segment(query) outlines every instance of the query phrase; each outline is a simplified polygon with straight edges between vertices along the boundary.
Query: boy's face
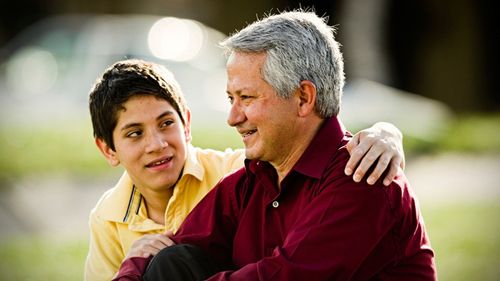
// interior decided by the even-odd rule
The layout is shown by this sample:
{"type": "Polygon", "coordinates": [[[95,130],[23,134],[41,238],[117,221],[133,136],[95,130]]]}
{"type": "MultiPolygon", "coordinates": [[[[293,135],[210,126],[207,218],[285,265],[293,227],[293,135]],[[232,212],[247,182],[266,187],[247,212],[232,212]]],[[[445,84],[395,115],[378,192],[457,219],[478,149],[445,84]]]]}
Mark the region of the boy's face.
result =
{"type": "Polygon", "coordinates": [[[190,139],[189,122],[189,113],[186,122],[186,126],[183,125],[180,117],[173,107],[165,100],[148,95],[134,96],[122,105],[124,109],[118,111],[117,124],[113,132],[115,152],[100,139],[96,140],[97,145],[110,164],[114,166],[121,164],[125,167],[133,182],[141,193],[164,191],[173,186],[179,178],[185,163],[188,143],[190,139]]]}

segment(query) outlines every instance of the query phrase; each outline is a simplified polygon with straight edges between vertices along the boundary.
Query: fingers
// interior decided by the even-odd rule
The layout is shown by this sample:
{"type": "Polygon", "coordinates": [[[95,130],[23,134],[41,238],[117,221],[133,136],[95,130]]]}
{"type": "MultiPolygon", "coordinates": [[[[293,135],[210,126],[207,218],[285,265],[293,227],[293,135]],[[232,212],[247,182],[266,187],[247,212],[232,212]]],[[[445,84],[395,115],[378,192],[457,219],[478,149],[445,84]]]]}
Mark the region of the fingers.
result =
{"type": "MultiPolygon", "coordinates": [[[[377,159],[376,161],[376,165],[371,174],[367,177],[367,183],[370,185],[376,184],[375,183],[381,176],[387,168],[389,164],[391,161],[391,156],[386,153],[383,154],[379,156],[381,157],[375,156],[373,157],[378,157],[378,161],[377,159]]],[[[371,166],[368,167],[370,167],[375,164],[375,163],[371,163],[373,164],[367,164],[371,166]]]]}
{"type": "Polygon", "coordinates": [[[169,247],[170,246],[174,245],[176,244],[172,241],[167,233],[169,233],[171,237],[174,234],[170,231],[167,232],[162,234],[158,234],[157,239],[162,242],[165,246],[169,247]]]}
{"type": "Polygon", "coordinates": [[[130,257],[135,256],[148,257],[151,255],[155,255],[161,250],[167,247],[171,246],[175,244],[167,235],[163,234],[153,234],[149,235],[146,235],[135,241],[132,245],[127,256],[130,257]]]}
{"type": "Polygon", "coordinates": [[[400,156],[401,156],[400,159],[401,157],[400,163],[399,165],[402,170],[406,169],[405,168],[405,157],[404,152],[401,147],[400,156]]]}
{"type": "MultiPolygon", "coordinates": [[[[355,171],[352,179],[356,182],[360,182],[372,165],[374,165],[377,160],[383,151],[377,146],[372,146],[364,156],[355,171]]],[[[376,167],[372,173],[373,177],[369,183],[369,184],[373,184],[380,176],[379,174],[377,177],[377,173],[382,173],[387,165],[388,161],[387,162],[382,170],[383,171],[378,171],[376,167]]],[[[383,166],[384,164],[383,162],[379,165],[383,166]]]]}
{"type": "Polygon", "coordinates": [[[400,154],[394,152],[394,149],[389,149],[385,146],[374,145],[370,149],[366,154],[357,168],[352,179],[357,182],[360,182],[363,177],[367,174],[367,183],[372,186],[376,181],[380,179],[382,175],[386,172],[387,173],[383,180],[383,184],[387,186],[391,183],[396,176],[399,170],[400,165],[404,161],[400,155],[400,154]],[[372,166],[376,166],[368,176],[367,173],[372,166]]]}
{"type": "Polygon", "coordinates": [[[359,134],[357,134],[347,143],[346,147],[350,154],[350,157],[347,163],[344,171],[347,176],[348,176],[352,175],[355,169],[359,162],[363,157],[370,147],[371,143],[368,142],[370,141],[365,139],[364,143],[359,144],[359,134]]]}
{"type": "Polygon", "coordinates": [[[389,185],[396,175],[399,167],[404,170],[405,162],[402,144],[402,134],[395,126],[389,123],[379,122],[372,127],[363,130],[359,132],[347,143],[346,148],[350,153],[350,157],[347,163],[344,171],[347,176],[353,176],[354,182],[359,182],[367,175],[367,183],[372,185],[386,173],[382,183],[389,185]],[[373,170],[368,176],[367,173],[373,166],[373,170]]]}
{"type": "Polygon", "coordinates": [[[143,245],[140,249],[136,249],[138,250],[134,252],[138,253],[134,255],[139,256],[146,258],[150,256],[154,256],[155,255],[161,250],[166,247],[161,248],[156,245],[143,245]]]}
{"type": "Polygon", "coordinates": [[[400,168],[397,163],[399,163],[396,161],[391,161],[391,163],[389,171],[385,177],[383,181],[383,185],[388,186],[394,179],[398,173],[398,172],[400,168]]]}
{"type": "Polygon", "coordinates": [[[133,245],[132,246],[129,251],[127,255],[127,257],[131,257],[138,256],[146,258],[152,255],[156,255],[160,250],[166,247],[166,246],[162,244],[158,244],[157,241],[149,241],[145,242],[143,241],[142,243],[133,245]]]}
{"type": "Polygon", "coordinates": [[[348,142],[346,146],[347,149],[350,154],[354,148],[359,144],[359,140],[360,140],[359,134],[355,134],[348,142]]]}

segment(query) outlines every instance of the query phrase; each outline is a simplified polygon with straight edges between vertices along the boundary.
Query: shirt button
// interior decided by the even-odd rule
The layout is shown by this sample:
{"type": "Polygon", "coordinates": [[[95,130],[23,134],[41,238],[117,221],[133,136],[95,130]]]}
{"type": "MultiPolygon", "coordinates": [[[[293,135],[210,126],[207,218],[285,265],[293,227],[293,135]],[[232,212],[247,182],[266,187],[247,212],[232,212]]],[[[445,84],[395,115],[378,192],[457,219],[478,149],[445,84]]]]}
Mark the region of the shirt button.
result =
{"type": "Polygon", "coordinates": [[[279,204],[279,202],[278,201],[274,201],[273,200],[272,205],[274,208],[278,208],[279,204]]]}

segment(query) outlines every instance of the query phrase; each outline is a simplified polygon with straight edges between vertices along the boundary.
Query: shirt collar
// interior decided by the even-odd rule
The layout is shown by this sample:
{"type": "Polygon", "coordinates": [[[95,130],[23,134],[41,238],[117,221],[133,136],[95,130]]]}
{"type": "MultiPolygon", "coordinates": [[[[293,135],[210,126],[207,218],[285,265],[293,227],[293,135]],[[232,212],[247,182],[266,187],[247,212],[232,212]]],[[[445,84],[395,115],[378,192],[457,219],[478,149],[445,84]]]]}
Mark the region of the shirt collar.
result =
{"type": "Polygon", "coordinates": [[[204,167],[202,166],[197,157],[197,148],[195,148],[190,144],[188,144],[186,161],[184,166],[182,178],[186,175],[191,175],[198,179],[200,181],[202,181],[204,177],[205,171],[204,167]]]}
{"type": "MultiPolygon", "coordinates": [[[[331,117],[326,119],[325,119],[323,123],[313,139],[295,165],[292,170],[307,176],[319,179],[326,168],[332,156],[343,145],[343,141],[347,133],[343,125],[337,117],[331,117]]],[[[250,160],[246,159],[245,162],[246,170],[255,173],[259,167],[265,169],[273,167],[269,163],[255,160],[250,160]]]]}
{"type": "Polygon", "coordinates": [[[343,125],[337,117],[331,117],[326,119],[311,142],[294,167],[293,170],[308,176],[319,179],[323,173],[332,157],[338,149],[342,146],[344,138],[346,135],[346,131],[343,125]]]}
{"type": "MultiPolygon", "coordinates": [[[[139,220],[136,216],[144,216],[143,220],[148,218],[145,217],[146,212],[145,207],[142,201],[143,199],[138,190],[134,188],[132,180],[126,171],[125,171],[114,188],[108,190],[99,203],[98,214],[107,220],[123,223],[132,223],[139,220]]],[[[198,160],[196,150],[198,150],[188,143],[187,150],[187,155],[181,178],[190,175],[201,181],[203,180],[205,171],[203,167],[198,160]]]]}

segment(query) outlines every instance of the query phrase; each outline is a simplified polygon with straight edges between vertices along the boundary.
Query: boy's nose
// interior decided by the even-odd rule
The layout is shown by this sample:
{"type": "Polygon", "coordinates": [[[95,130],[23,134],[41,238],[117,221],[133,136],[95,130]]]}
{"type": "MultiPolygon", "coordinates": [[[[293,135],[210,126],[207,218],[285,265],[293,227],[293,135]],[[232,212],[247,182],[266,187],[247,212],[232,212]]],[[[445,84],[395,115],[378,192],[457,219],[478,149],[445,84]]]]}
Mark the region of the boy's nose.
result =
{"type": "Polygon", "coordinates": [[[146,150],[148,153],[151,152],[160,151],[169,146],[167,141],[162,134],[158,133],[152,133],[148,139],[147,137],[147,145],[146,150]]]}

